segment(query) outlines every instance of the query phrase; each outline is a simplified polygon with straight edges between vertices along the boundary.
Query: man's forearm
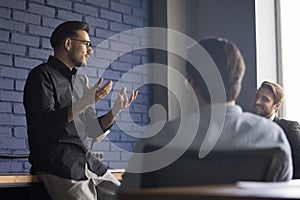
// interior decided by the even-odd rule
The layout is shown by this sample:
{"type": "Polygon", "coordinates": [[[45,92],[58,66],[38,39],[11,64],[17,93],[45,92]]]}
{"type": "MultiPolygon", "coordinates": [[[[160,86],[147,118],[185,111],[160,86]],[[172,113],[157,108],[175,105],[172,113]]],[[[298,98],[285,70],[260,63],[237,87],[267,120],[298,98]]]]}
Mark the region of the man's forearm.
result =
{"type": "Polygon", "coordinates": [[[100,124],[101,122],[101,126],[103,129],[104,130],[108,129],[114,122],[116,118],[117,114],[114,115],[111,109],[110,111],[105,114],[102,118],[100,124]]]}
{"type": "Polygon", "coordinates": [[[70,106],[69,105],[67,113],[68,117],[68,122],[71,122],[75,118],[80,115],[83,111],[89,107],[89,105],[83,101],[79,100],[77,101],[70,106]]]}

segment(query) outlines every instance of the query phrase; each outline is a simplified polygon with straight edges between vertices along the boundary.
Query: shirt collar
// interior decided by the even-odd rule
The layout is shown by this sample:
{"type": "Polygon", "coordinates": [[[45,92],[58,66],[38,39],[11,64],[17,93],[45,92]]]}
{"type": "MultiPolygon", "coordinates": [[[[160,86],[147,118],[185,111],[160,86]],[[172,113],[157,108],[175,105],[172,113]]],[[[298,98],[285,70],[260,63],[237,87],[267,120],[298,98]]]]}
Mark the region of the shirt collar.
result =
{"type": "Polygon", "coordinates": [[[49,56],[48,61],[52,66],[58,70],[64,75],[68,78],[71,79],[73,75],[75,75],[77,73],[77,69],[75,67],[71,70],[62,62],[53,56],[49,56]]]}
{"type": "Polygon", "coordinates": [[[275,117],[276,117],[276,113],[274,113],[269,119],[273,121],[274,121],[275,117]]]}

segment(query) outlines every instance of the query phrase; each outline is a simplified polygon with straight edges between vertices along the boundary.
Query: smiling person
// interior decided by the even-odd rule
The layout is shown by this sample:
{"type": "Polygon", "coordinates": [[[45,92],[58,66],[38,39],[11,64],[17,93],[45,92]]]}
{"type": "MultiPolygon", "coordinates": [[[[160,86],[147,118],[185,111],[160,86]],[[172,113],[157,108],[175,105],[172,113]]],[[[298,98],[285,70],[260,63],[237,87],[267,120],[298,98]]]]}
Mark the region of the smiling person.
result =
{"type": "MultiPolygon", "coordinates": [[[[188,62],[185,67],[187,74],[186,78],[190,86],[188,90],[194,92],[199,106],[199,111],[164,123],[160,131],[153,136],[142,138],[135,144],[135,153],[129,161],[127,169],[122,178],[122,184],[119,190],[121,196],[124,190],[143,188],[213,184],[223,184],[234,183],[239,180],[248,181],[289,181],[292,177],[292,162],[290,146],[282,129],[272,122],[264,118],[251,113],[244,112],[236,102],[240,92],[246,68],[243,56],[236,44],[224,38],[208,37],[200,40],[187,51],[187,55],[197,58],[202,69],[212,67],[206,59],[211,59],[215,64],[220,76],[220,80],[213,74],[208,73],[206,78],[211,79],[213,84],[221,81],[224,85],[224,91],[218,89],[217,84],[209,86],[214,89],[210,90],[204,78],[192,64],[188,62]],[[240,155],[235,154],[234,158],[215,160],[215,156],[202,161],[202,158],[214,152],[225,153],[231,152],[264,150],[272,148],[281,149],[276,154],[276,158],[272,159],[272,164],[268,163],[268,170],[257,161],[258,157],[254,160],[239,160],[240,155]],[[196,54],[199,44],[206,51],[207,55],[196,54]],[[175,155],[182,154],[178,160],[167,160],[175,155]],[[220,123],[220,120],[212,115],[219,116],[223,115],[224,123],[220,123]],[[192,141],[190,145],[181,145],[188,141],[192,141]],[[214,92],[215,99],[211,98],[214,92]],[[219,97],[224,95],[224,99],[219,97]]],[[[152,135],[157,129],[148,129],[152,135]]]]}
{"type": "Polygon", "coordinates": [[[106,132],[112,125],[117,115],[131,104],[133,100],[137,97],[137,91],[132,91],[131,96],[127,96],[125,87],[122,89],[111,110],[101,117],[97,117],[91,106],[105,97],[112,90],[112,81],[109,81],[99,88],[104,78],[100,78],[94,86],[89,87],[89,81],[85,75],[83,79],[76,74],[77,70],[76,67],[82,67],[87,66],[87,61],[89,57],[93,52],[89,36],[90,27],[88,23],[77,21],[69,21],[61,24],[55,29],[50,38],[50,42],[54,50],[54,56],[50,56],[46,63],[41,64],[35,67],[29,74],[25,84],[23,101],[26,113],[27,128],[30,152],[29,162],[32,166],[31,173],[36,174],[40,178],[52,199],[56,200],[65,199],[72,200],[79,199],[100,200],[114,199],[115,191],[120,184],[118,180],[111,174],[103,164],[92,156],[87,146],[86,141],[87,137],[96,138],[106,132]]]}
{"type": "Polygon", "coordinates": [[[293,165],[294,171],[293,178],[300,178],[300,127],[299,123],[295,121],[291,121],[283,119],[280,119],[276,116],[281,106],[284,99],[284,92],[282,87],[278,84],[272,82],[264,81],[258,89],[254,99],[252,112],[256,114],[262,116],[271,120],[278,124],[284,131],[291,146],[292,151],[293,165]]]}

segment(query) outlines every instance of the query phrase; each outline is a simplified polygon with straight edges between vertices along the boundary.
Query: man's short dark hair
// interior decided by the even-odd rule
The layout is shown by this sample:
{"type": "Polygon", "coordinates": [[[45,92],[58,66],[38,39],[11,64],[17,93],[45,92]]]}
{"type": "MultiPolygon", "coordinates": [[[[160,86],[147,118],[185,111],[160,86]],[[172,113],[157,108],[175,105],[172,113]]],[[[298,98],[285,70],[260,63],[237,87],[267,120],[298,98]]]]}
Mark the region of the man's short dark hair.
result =
{"type": "MultiPolygon", "coordinates": [[[[199,41],[199,43],[207,52],[211,57],[215,63],[219,71],[223,81],[225,87],[226,93],[226,98],[227,102],[234,100],[238,97],[241,88],[241,84],[245,71],[245,67],[244,60],[239,50],[235,44],[225,39],[219,38],[207,38],[199,41]]],[[[187,75],[192,78],[196,86],[200,91],[204,99],[208,102],[210,102],[210,97],[209,92],[207,86],[205,82],[197,70],[189,63],[186,65],[187,75]]]]}
{"type": "Polygon", "coordinates": [[[271,92],[273,94],[274,102],[273,104],[276,105],[274,104],[280,103],[280,105],[283,101],[284,97],[284,93],[283,89],[279,84],[267,81],[263,81],[259,89],[261,88],[265,88],[271,92]]]}
{"type": "Polygon", "coordinates": [[[50,40],[51,46],[54,48],[52,49],[57,49],[64,41],[67,37],[73,37],[77,35],[76,31],[79,30],[83,30],[89,33],[90,27],[88,23],[79,21],[69,21],[65,22],[56,27],[51,36],[50,40]]]}

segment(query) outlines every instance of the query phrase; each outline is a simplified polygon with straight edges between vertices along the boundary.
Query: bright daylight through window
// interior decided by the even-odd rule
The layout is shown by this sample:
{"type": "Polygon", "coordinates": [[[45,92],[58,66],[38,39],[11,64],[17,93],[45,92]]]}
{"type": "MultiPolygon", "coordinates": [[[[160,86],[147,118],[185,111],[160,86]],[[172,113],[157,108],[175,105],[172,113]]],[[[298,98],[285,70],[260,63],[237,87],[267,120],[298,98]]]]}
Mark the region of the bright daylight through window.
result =
{"type": "Polygon", "coordinates": [[[300,122],[300,118],[299,111],[300,111],[299,104],[299,99],[300,73],[300,64],[299,62],[300,52],[299,48],[300,44],[299,36],[300,38],[300,27],[299,23],[300,19],[300,11],[299,13],[300,5],[300,0],[280,0],[281,23],[281,36],[282,54],[283,84],[285,92],[285,107],[286,105],[285,114],[286,112],[285,118],[289,120],[294,120],[300,122]]]}

